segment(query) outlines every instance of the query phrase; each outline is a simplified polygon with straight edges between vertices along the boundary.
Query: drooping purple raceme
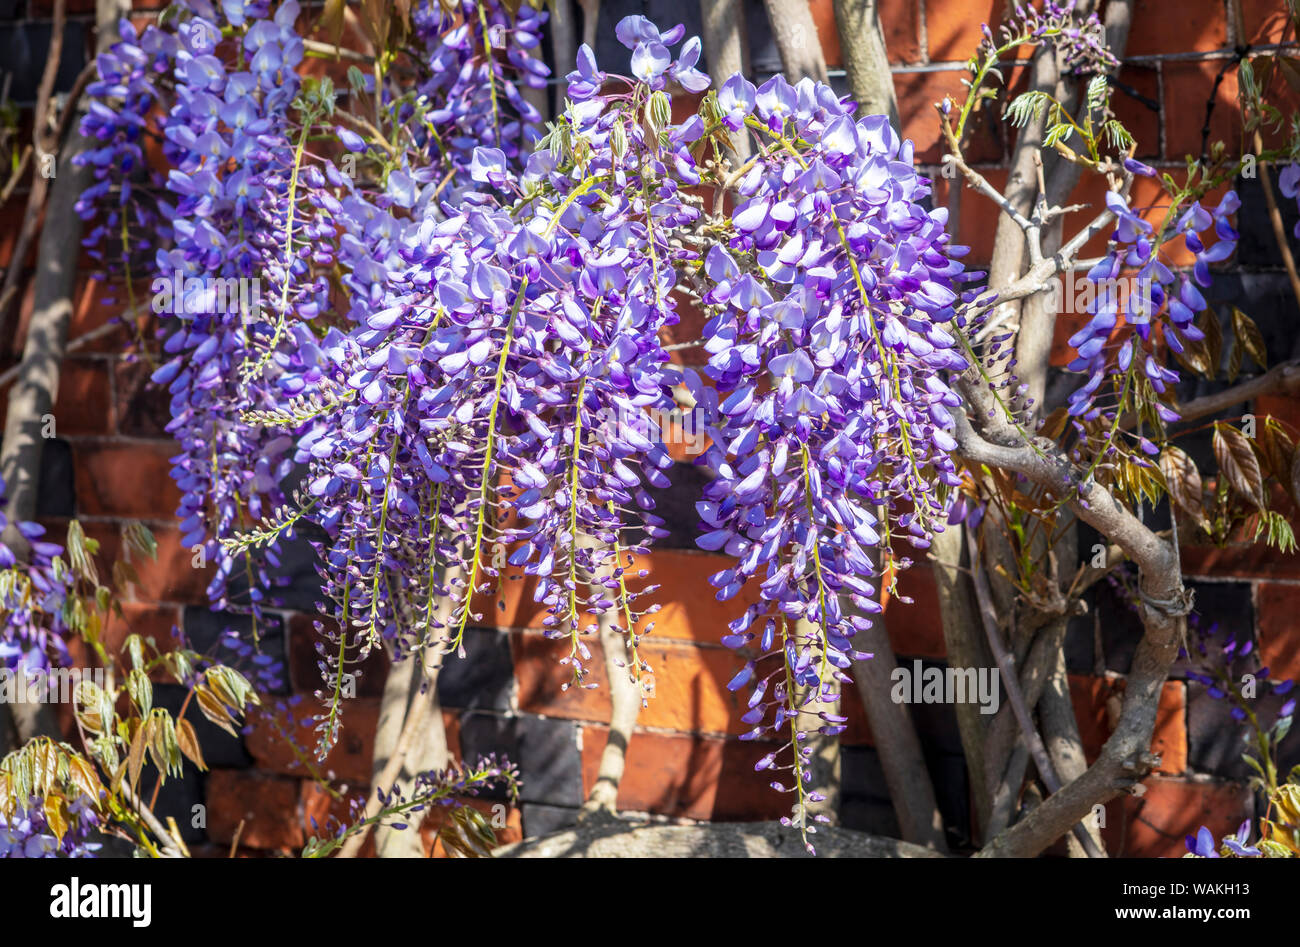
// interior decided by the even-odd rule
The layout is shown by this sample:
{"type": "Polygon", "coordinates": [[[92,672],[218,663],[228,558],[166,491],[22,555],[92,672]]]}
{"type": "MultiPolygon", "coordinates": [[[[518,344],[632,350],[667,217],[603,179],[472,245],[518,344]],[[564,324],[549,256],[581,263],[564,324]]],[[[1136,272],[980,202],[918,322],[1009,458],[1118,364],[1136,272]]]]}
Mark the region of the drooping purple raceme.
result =
{"type": "MultiPolygon", "coordinates": [[[[944,526],[955,475],[947,372],[964,367],[953,329],[967,277],[910,154],[882,117],[860,118],[825,85],[730,80],[700,114],[673,125],[666,88],[707,89],[698,43],[633,16],[615,31],[631,52],[631,76],[605,75],[585,46],[568,78],[568,108],[521,168],[531,112],[479,45],[502,50],[522,84],[540,74],[527,56],[541,19],[466,4],[460,24],[421,8],[413,32],[433,61],[424,104],[383,86],[414,143],[396,154],[331,120],[321,95],[297,84],[291,9],[242,8],[237,19],[194,2],[179,34],[165,129],[174,236],[155,265],[205,277],[260,275],[263,318],[251,322],[203,307],[183,312],[158,380],[172,387],[187,540],[206,541],[221,565],[218,593],[243,569],[255,609],[268,586],[238,536],[295,492],[298,508],[284,522],[311,522],[319,531],[320,572],[335,627],[320,626],[328,714],[318,722],[322,755],[337,740],[342,674],[382,641],[400,655],[427,646],[455,652],[509,565],[533,579],[548,635],[567,641],[574,682],[585,682],[586,634],[601,617],[629,636],[631,675],[647,670],[636,644],[655,608],[635,559],[664,530],[647,487],[666,487],[671,464],[646,411],[671,409],[688,389],[714,443],[701,460],[714,477],[701,506],[702,546],[735,554],[736,565],[713,577],[723,599],[754,581],[761,597],[723,639],[748,657],[734,688],[752,684],[748,736],[789,737],[762,765],[794,770],[795,822],[806,828],[806,735],[794,721],[805,702],[834,699],[847,677],[853,637],[875,611],[880,559],[904,568],[899,538],[922,548],[944,526]],[[692,190],[718,172],[699,162],[722,127],[755,135],[765,150],[740,174],[736,209],[712,214],[692,190]],[[686,286],[708,311],[703,372],[677,370],[662,342],[686,286]],[[305,143],[329,126],[369,173],[358,178],[305,143]],[[206,59],[192,38],[210,23],[225,31],[247,56],[206,59]],[[239,91],[261,90],[254,113],[226,113],[246,100],[239,91]],[[284,482],[293,463],[306,471],[296,492],[284,482]],[[476,35],[470,11],[493,11],[476,35]]],[[[827,714],[821,728],[836,733],[844,719],[827,714]]],[[[281,528],[266,528],[270,556],[281,528]]]]}
{"type": "MultiPolygon", "coordinates": [[[[793,758],[784,766],[780,752],[767,755],[762,766],[793,769],[797,819],[801,820],[810,747],[795,720],[803,704],[837,700],[855,652],[852,639],[880,609],[875,581],[882,555],[894,559],[901,538],[922,549],[946,521],[949,488],[957,485],[949,409],[960,405],[944,374],[966,367],[951,326],[965,274],[945,229],[946,210],[925,211],[928,182],[914,171],[910,143],[900,141],[883,116],[859,118],[828,87],[805,80],[792,87],[779,75],[757,89],[739,76],[724,84],[717,101],[727,127],[755,134],[764,151],[741,178],[730,246],[712,245],[704,259],[705,301],[712,316],[705,328],[706,376],[716,385],[716,394],[693,382],[697,400],[716,410],[711,446],[702,459],[715,475],[699,508],[706,531],[699,544],[737,557],[737,564],[711,578],[722,599],[734,596],[747,581],[759,583],[760,599],[732,624],[724,642],[753,654],[730,687],[751,689],[745,738],[788,734],[793,758]]],[[[823,734],[841,732],[845,717],[821,711],[823,734]]]]}
{"type": "MultiPolygon", "coordinates": [[[[1196,317],[1209,306],[1201,291],[1212,284],[1211,265],[1227,259],[1234,251],[1239,237],[1230,219],[1241,205],[1236,192],[1228,191],[1213,209],[1205,209],[1198,200],[1173,210],[1158,229],[1140,215],[1121,195],[1108,191],[1105,202],[1117,220],[1105,254],[1088,272],[1087,280],[1098,288],[1090,297],[1090,321],[1068,340],[1076,354],[1067,369],[1087,374],[1087,381],[1068,397],[1069,412],[1081,437],[1089,436],[1082,423],[1102,421],[1108,429],[1127,398],[1132,396],[1140,380],[1157,397],[1178,380],[1178,373],[1164,363],[1158,348],[1162,344],[1180,354],[1186,341],[1199,341],[1205,335],[1195,324],[1196,317]],[[1162,253],[1179,238],[1195,258],[1191,271],[1176,271],[1161,259],[1162,253]]],[[[1154,409],[1165,424],[1177,421],[1176,411],[1157,402],[1154,409]]],[[[1133,434],[1142,453],[1152,457],[1160,451],[1150,440],[1133,434]]],[[[1126,164],[1130,170],[1149,176],[1155,172],[1131,158],[1126,164]]]]}
{"type": "MultiPolygon", "coordinates": [[[[61,545],[43,540],[46,528],[34,522],[20,522],[14,525],[28,545],[26,561],[21,563],[8,545],[0,541],[0,611],[3,615],[3,623],[0,627],[0,671],[28,673],[47,672],[53,667],[66,666],[71,662],[66,640],[70,629],[65,622],[64,607],[75,579],[65,566],[55,569],[54,561],[65,554],[61,545]]],[[[6,502],[4,482],[0,479],[0,511],[6,502]]],[[[9,525],[5,514],[0,512],[0,532],[9,525]]]]}

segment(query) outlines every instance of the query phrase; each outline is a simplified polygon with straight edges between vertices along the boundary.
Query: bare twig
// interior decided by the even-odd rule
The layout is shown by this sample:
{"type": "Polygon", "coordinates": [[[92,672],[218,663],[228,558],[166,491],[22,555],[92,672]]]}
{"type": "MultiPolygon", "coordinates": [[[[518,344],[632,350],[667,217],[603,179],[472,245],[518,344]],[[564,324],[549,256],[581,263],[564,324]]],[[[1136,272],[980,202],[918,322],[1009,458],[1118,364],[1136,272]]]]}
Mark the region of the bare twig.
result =
{"type": "Polygon", "coordinates": [[[975,432],[965,414],[955,416],[958,453],[970,463],[993,465],[1021,475],[1061,497],[1072,497],[1068,504],[1078,517],[1118,544],[1137,565],[1144,635],[1137,646],[1127,684],[1120,719],[1097,760],[1078,778],[1048,797],[1041,806],[986,844],[979,855],[1025,857],[1038,854],[1085,817],[1096,804],[1104,802],[1147,775],[1157,762],[1148,752],[1158,699],[1185,632],[1185,617],[1191,607],[1191,595],[1184,587],[1174,547],[1147,528],[1100,483],[1080,477],[1069,460],[1053,443],[1041,438],[1033,445],[992,443],[975,432]]]}
{"type": "MultiPolygon", "coordinates": [[[[1029,709],[1021,692],[1012,658],[1001,638],[998,628],[997,616],[986,576],[978,561],[978,556],[973,556],[973,576],[976,595],[985,632],[994,655],[1005,690],[1029,753],[1049,793],[1056,793],[1061,787],[1053,764],[1031,718],[1029,709]]],[[[1082,825],[1075,824],[1073,830],[1089,857],[1101,857],[1101,853],[1082,825]]]]}
{"type": "MultiPolygon", "coordinates": [[[[1270,165],[1263,163],[1259,176],[1267,207],[1271,227],[1285,267],[1295,299],[1300,306],[1300,277],[1291,247],[1291,241],[1287,234],[1269,176],[1270,165]]],[[[1263,141],[1257,129],[1254,134],[1254,145],[1257,152],[1263,152],[1263,141]]]]}
{"type": "Polygon", "coordinates": [[[33,144],[38,171],[33,177],[24,216],[0,290],[0,344],[6,338],[10,313],[19,289],[19,278],[32,241],[35,237],[49,190],[49,179],[40,166],[46,155],[56,154],[59,140],[51,141],[48,123],[50,101],[60,62],[66,21],[66,0],[55,0],[51,36],[47,59],[39,85],[34,113],[33,144]]]}
{"type": "MultiPolygon", "coordinates": [[[[121,326],[125,320],[135,318],[149,311],[146,307],[140,306],[123,314],[120,321],[111,321],[86,332],[68,342],[65,352],[72,352],[78,350],[95,341],[110,334],[121,326]]],[[[16,379],[23,371],[27,362],[23,361],[0,373],[0,389],[16,379]]]]}
{"type": "Polygon", "coordinates": [[[120,793],[127,804],[138,816],[145,825],[160,843],[160,851],[163,857],[176,858],[182,857],[180,850],[168,830],[134,792],[124,779],[120,787],[120,793]]]}

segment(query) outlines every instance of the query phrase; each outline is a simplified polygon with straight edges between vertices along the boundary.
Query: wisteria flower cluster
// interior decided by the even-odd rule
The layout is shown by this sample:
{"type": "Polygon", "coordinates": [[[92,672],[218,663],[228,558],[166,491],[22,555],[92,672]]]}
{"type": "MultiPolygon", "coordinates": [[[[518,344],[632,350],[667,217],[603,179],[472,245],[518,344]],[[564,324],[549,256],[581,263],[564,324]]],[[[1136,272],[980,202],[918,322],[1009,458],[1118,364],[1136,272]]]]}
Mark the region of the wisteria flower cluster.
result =
{"type": "MultiPolygon", "coordinates": [[[[1158,230],[1115,191],[1107,191],[1106,201],[1117,222],[1104,256],[1087,272],[1087,279],[1103,289],[1095,294],[1089,322],[1068,340],[1076,354],[1067,369],[1087,374],[1087,381],[1069,396],[1069,414],[1085,421],[1114,421],[1114,410],[1096,404],[1103,382],[1114,375],[1122,376],[1131,390],[1133,376],[1140,374],[1158,397],[1179,375],[1160,358],[1157,346],[1162,342],[1175,352],[1184,351],[1184,340],[1198,341],[1206,337],[1193,321],[1208,305],[1202,291],[1213,283],[1209,265],[1225,260],[1234,253],[1239,236],[1230,219],[1241,205],[1236,193],[1229,190],[1211,211],[1192,200],[1174,219],[1167,218],[1158,230]],[[1179,237],[1195,259],[1191,272],[1174,270],[1161,260],[1161,252],[1179,237]]],[[[1168,423],[1178,420],[1176,412],[1164,405],[1156,406],[1161,419],[1168,423]]],[[[1151,176],[1156,172],[1139,162],[1129,161],[1139,174],[1151,176]]],[[[1149,440],[1140,447],[1150,456],[1159,452],[1149,440]]]]}
{"type": "MultiPolygon", "coordinates": [[[[892,554],[896,535],[923,549],[933,531],[944,529],[948,488],[957,486],[949,410],[961,403],[944,379],[965,366],[952,327],[965,274],[944,227],[947,212],[922,209],[929,183],[913,170],[910,143],[900,141],[881,115],[860,119],[826,87],[804,81],[792,87],[779,75],[758,88],[738,76],[724,84],[716,101],[727,128],[752,131],[767,148],[740,179],[729,247],[711,246],[704,259],[702,300],[712,317],[704,329],[709,389],[692,377],[693,394],[718,417],[708,430],[713,444],[700,460],[715,474],[699,510],[706,531],[699,545],[735,555],[738,564],[711,577],[722,598],[732,597],[750,579],[759,582],[760,599],[732,624],[724,642],[754,655],[729,686],[750,688],[747,739],[790,730],[795,785],[801,801],[808,744],[795,723],[801,707],[815,700],[835,701],[856,651],[850,641],[880,608],[872,578],[880,575],[879,557],[892,554]],[[767,657],[777,658],[773,669],[761,670],[767,657]]],[[[824,734],[840,733],[845,718],[822,711],[824,734]]],[[[777,767],[777,752],[761,764],[777,767]]]]}
{"type": "Polygon", "coordinates": [[[51,826],[44,799],[33,798],[26,807],[7,816],[0,811],[0,858],[46,858],[61,857],[94,858],[103,844],[92,840],[102,820],[94,803],[86,796],[77,796],[66,805],[67,812],[56,817],[67,820],[67,824],[57,833],[51,826]]]}
{"type": "MultiPolygon", "coordinates": [[[[0,543],[0,669],[28,673],[48,671],[53,667],[66,666],[70,659],[67,643],[69,629],[64,619],[64,608],[76,577],[55,561],[65,552],[61,545],[44,540],[45,528],[37,523],[21,522],[14,525],[27,544],[25,561],[20,562],[8,544],[0,543]]],[[[9,522],[3,512],[5,492],[4,482],[0,479],[0,530],[5,529],[9,522]]]]}
{"type": "Polygon", "coordinates": [[[473,148],[490,142],[516,155],[528,144],[537,113],[521,96],[521,88],[539,85],[546,70],[527,51],[537,45],[542,15],[525,6],[513,19],[497,4],[464,3],[456,15],[433,3],[412,11],[411,38],[416,83],[384,76],[377,93],[375,77],[356,74],[352,92],[410,138],[399,167],[391,166],[392,144],[366,140],[344,124],[334,127],[340,162],[312,161],[306,142],[335,114],[333,94],[303,85],[296,72],[304,57],[297,2],[228,4],[190,0],[166,26],[149,26],[140,34],[124,20],[121,41],[102,57],[84,130],[105,144],[80,159],[94,166],[97,180],[79,205],[83,216],[102,215],[88,241],[108,264],[120,239],[138,257],[141,247],[153,247],[154,258],[142,265],[105,266],[109,274],[175,282],[175,292],[154,309],[179,321],[164,342],[167,361],[153,376],[173,393],[171,431],[181,446],[174,473],[181,486],[183,541],[217,565],[209,593],[216,606],[251,611],[256,626],[276,587],[277,535],[258,550],[230,541],[289,501],[282,486],[293,465],[294,432],[246,419],[313,392],[319,373],[308,364],[318,352],[310,322],[330,307],[328,280],[321,274],[341,259],[360,308],[368,306],[371,289],[389,279],[388,250],[417,186],[430,181],[465,184],[473,148]],[[144,164],[141,145],[152,134],[160,135],[169,173],[164,177],[144,164]],[[379,175],[378,191],[366,185],[365,174],[379,175]],[[149,231],[151,243],[124,227],[149,231]]]}
{"type": "MultiPolygon", "coordinates": [[[[1289,163],[1283,167],[1279,173],[1279,189],[1284,196],[1296,202],[1300,209],[1300,163],[1289,163]]],[[[1298,220],[1293,232],[1295,237],[1300,241],[1300,220],[1298,220]]]]}
{"type": "Polygon", "coordinates": [[[1186,836],[1185,842],[1189,855],[1208,858],[1220,858],[1220,849],[1225,849],[1234,857],[1259,857],[1263,854],[1258,847],[1247,844],[1251,830],[1251,824],[1248,819],[1242,823],[1235,834],[1225,836],[1220,846],[1215,844],[1213,833],[1205,826],[1199,827],[1196,836],[1186,836]]]}
{"type": "Polygon", "coordinates": [[[1075,4],[1069,0],[1045,0],[1041,8],[1031,3],[1014,5],[1006,22],[996,32],[987,24],[982,25],[983,39],[976,56],[997,59],[999,49],[1023,43],[1050,43],[1058,49],[1063,69],[1076,76],[1096,73],[1119,64],[1106,44],[1104,28],[1096,11],[1081,18],[1076,13],[1075,4]]]}
{"type": "MultiPolygon", "coordinates": [[[[529,55],[541,16],[466,2],[457,16],[420,6],[411,21],[430,63],[418,97],[395,102],[392,127],[411,130],[402,149],[339,112],[331,86],[300,83],[294,6],[245,5],[238,19],[192,0],[172,43],[128,33],[103,64],[102,96],[122,102],[89,124],[112,149],[130,149],[153,88],[169,89],[164,129],[168,200],[157,204],[173,231],[154,261],[154,273],[265,279],[264,320],[188,298],[164,345],[170,358],[154,378],[170,387],[186,543],[204,543],[218,563],[213,601],[229,605],[236,575],[255,616],[273,586],[256,550],[273,566],[277,542],[300,523],[317,530],[323,586],[334,623],[321,622],[321,664],[331,711],[319,721],[321,755],[338,739],[343,673],[383,641],[399,655],[431,643],[454,653],[508,567],[533,578],[549,636],[567,641],[573,682],[586,686],[587,634],[602,616],[628,637],[631,676],[649,669],[636,646],[656,608],[636,559],[665,529],[647,487],[666,487],[672,463],[644,409],[672,409],[683,397],[703,413],[712,445],[700,461],[714,476],[701,506],[702,546],[734,554],[738,565],[713,577],[721,599],[756,581],[761,601],[734,622],[725,640],[747,658],[732,688],[750,685],[749,736],[789,733],[763,767],[791,769],[799,825],[807,792],[806,735],[794,722],[804,704],[834,698],[848,677],[854,633],[869,623],[885,561],[904,568],[899,539],[922,549],[945,522],[955,475],[951,410],[960,404],[944,375],[965,365],[955,338],[966,275],[910,151],[881,117],[860,118],[826,86],[775,78],[758,88],[736,76],[685,121],[673,123],[667,85],[703,92],[699,43],[641,18],[624,18],[615,32],[631,53],[631,76],[604,74],[586,46],[568,77],[568,107],[525,161],[531,112],[519,91],[542,74],[529,55]],[[709,212],[694,188],[722,184],[718,164],[701,160],[735,133],[756,135],[764,151],[738,172],[736,208],[709,212]],[[684,291],[707,310],[702,371],[678,369],[664,345],[684,291]],[[371,174],[360,179],[307,144],[327,124],[371,174]],[[514,83],[477,51],[507,47],[514,83]]],[[[124,200],[109,158],[87,207],[124,200]]],[[[356,75],[355,93],[373,97],[376,83],[356,75]]],[[[826,714],[821,729],[836,733],[844,719],[826,714]]]]}

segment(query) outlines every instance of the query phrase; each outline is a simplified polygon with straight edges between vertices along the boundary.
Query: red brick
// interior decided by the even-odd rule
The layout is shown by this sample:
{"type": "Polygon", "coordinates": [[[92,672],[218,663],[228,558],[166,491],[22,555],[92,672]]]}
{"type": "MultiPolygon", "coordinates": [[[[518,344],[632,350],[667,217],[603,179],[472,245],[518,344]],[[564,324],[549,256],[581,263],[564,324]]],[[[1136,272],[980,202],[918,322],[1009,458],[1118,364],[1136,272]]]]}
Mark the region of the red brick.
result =
{"type": "MultiPolygon", "coordinates": [[[[937,164],[946,150],[935,106],[948,96],[958,105],[965,101],[966,89],[961,82],[969,76],[965,70],[952,69],[933,72],[901,73],[894,77],[899,102],[902,137],[914,142],[916,161],[925,164],[937,164]]],[[[991,110],[986,109],[969,118],[963,150],[969,162],[978,163],[1001,160],[1003,153],[999,123],[993,117],[991,110]]]]}
{"type": "MultiPolygon", "coordinates": [[[[914,63],[921,61],[919,37],[919,10],[915,0],[884,0],[877,5],[888,60],[891,64],[914,63]]],[[[839,68],[844,64],[832,0],[810,0],[810,8],[829,68],[839,68]]]]}
{"type": "Polygon", "coordinates": [[[240,845],[256,849],[290,850],[300,848],[306,840],[298,815],[299,789],[297,780],[279,778],[258,773],[234,770],[213,770],[207,779],[207,830],[209,838],[215,842],[229,845],[238,829],[240,845]]]}
{"type": "MultiPolygon", "coordinates": [[[[8,201],[0,209],[0,261],[7,267],[18,238],[24,216],[26,200],[24,194],[8,201]]],[[[32,265],[30,256],[26,265],[32,265]]]]}
{"type": "MultiPolygon", "coordinates": [[[[714,643],[727,633],[726,624],[740,616],[758,596],[757,584],[747,587],[733,599],[723,602],[716,600],[716,590],[707,581],[709,576],[733,563],[729,557],[690,550],[658,549],[647,557],[637,556],[627,574],[628,588],[634,592],[654,584],[662,588],[651,597],[662,604],[661,610],[644,618],[637,626],[642,632],[650,622],[654,623],[653,637],[714,643]],[[637,575],[643,568],[650,574],[645,577],[637,575]]],[[[503,627],[522,628],[542,628],[546,607],[534,601],[535,579],[507,571],[498,596],[478,595],[473,608],[484,615],[484,621],[503,627]]],[[[583,630],[594,630],[594,618],[585,615],[580,623],[583,630]]]]}
{"type": "Polygon", "coordinates": [[[149,361],[138,360],[118,362],[114,367],[115,375],[113,413],[114,431],[130,437],[159,438],[169,437],[166,427],[170,421],[170,397],[166,389],[149,381],[155,367],[149,361]]]}
{"type": "Polygon", "coordinates": [[[981,25],[998,23],[1001,4],[995,0],[929,0],[926,6],[927,55],[931,62],[964,62],[970,58],[983,38],[981,25]]]}
{"type": "MultiPolygon", "coordinates": [[[[1069,680],[1072,699],[1086,758],[1090,764],[1097,758],[1103,745],[1112,733],[1107,702],[1112,693],[1122,696],[1123,681],[1070,675],[1069,680]]],[[[1170,681],[1162,689],[1150,747],[1152,752],[1160,754],[1161,762],[1158,772],[1171,775],[1183,773],[1187,767],[1186,707],[1185,686],[1182,682],[1170,681]]]]}
{"type": "Polygon", "coordinates": [[[1076,357],[1076,351],[1067,341],[1091,319],[1087,313],[1065,312],[1058,312],[1053,329],[1053,340],[1049,355],[1050,364],[1055,367],[1065,367],[1076,357]]]}
{"type": "Polygon", "coordinates": [[[739,656],[729,650],[646,644],[643,649],[655,675],[655,693],[639,717],[640,725],[683,731],[738,734],[749,728],[738,719],[746,708],[747,692],[729,692],[725,687],[744,664],[739,656]]]}
{"type": "Polygon", "coordinates": [[[1218,840],[1237,829],[1241,822],[1253,814],[1253,799],[1247,787],[1230,783],[1192,782],[1154,777],[1143,782],[1146,790],[1141,797],[1125,794],[1107,804],[1103,836],[1110,856],[1157,858],[1180,857],[1186,853],[1185,836],[1194,835],[1200,826],[1205,825],[1218,840]]]}
{"type": "Polygon", "coordinates": [[[1205,62],[1171,62],[1163,64],[1165,109],[1166,159],[1182,162],[1186,155],[1201,156],[1206,104],[1214,93],[1215,105],[1211,118],[1207,149],[1220,139],[1227,145],[1228,154],[1239,154],[1241,130],[1240,114],[1237,104],[1237,79],[1235,69],[1229,68],[1215,92],[1214,83],[1225,63],[1217,60],[1205,62]]]}
{"type": "Polygon", "coordinates": [[[136,593],[140,597],[185,604],[207,604],[206,587],[211,578],[212,566],[208,565],[203,568],[194,568],[195,550],[182,546],[180,533],[177,529],[164,528],[153,531],[157,546],[157,559],[134,560],[133,564],[141,581],[136,593]]]}
{"type": "MultiPolygon", "coordinates": [[[[342,726],[337,743],[325,761],[317,761],[315,754],[317,739],[314,722],[306,721],[327,708],[311,697],[306,697],[294,710],[296,725],[289,731],[300,751],[321,776],[348,784],[364,785],[370,782],[373,752],[373,741],[379,717],[379,699],[359,697],[344,701],[342,709],[342,726]]],[[[255,709],[249,715],[251,730],[246,737],[246,744],[260,769],[279,774],[301,776],[309,775],[310,771],[281,732],[282,720],[265,709],[255,709]]]]}
{"type": "Polygon", "coordinates": [[[639,557],[632,569],[646,568],[650,573],[645,579],[635,578],[635,571],[631,571],[630,587],[634,589],[654,585],[661,586],[651,599],[662,604],[661,610],[639,625],[642,630],[649,621],[654,621],[653,637],[716,644],[722,636],[728,634],[727,625],[744,614],[749,606],[760,601],[757,582],[748,583],[732,600],[720,601],[716,598],[717,591],[708,581],[709,576],[732,565],[734,561],[730,557],[686,550],[659,549],[648,557],[639,557]]]}
{"type": "Polygon", "coordinates": [[[1300,579],[1300,553],[1282,553],[1260,542],[1235,541],[1223,548],[1210,545],[1184,545],[1181,550],[1181,563],[1185,574],[1196,576],[1226,576],[1280,579],[1300,579]]]}
{"type": "Polygon", "coordinates": [[[1170,0],[1136,0],[1126,55],[1131,56],[1147,56],[1165,53],[1211,51],[1224,47],[1227,42],[1225,10],[1222,0],[1180,0],[1175,9],[1171,7],[1170,0]]]}
{"type": "Polygon", "coordinates": [[[946,650],[933,571],[925,562],[899,573],[898,584],[899,596],[887,597],[884,616],[887,629],[896,653],[913,657],[946,658],[946,650]],[[910,604],[900,599],[909,598],[913,600],[910,604]]]}
{"type": "MultiPolygon", "coordinates": [[[[658,643],[651,639],[642,639],[641,652],[653,670],[654,693],[637,721],[642,726],[694,732],[739,734],[749,729],[738,719],[745,709],[744,694],[730,692],[725,687],[743,664],[743,659],[729,650],[658,643]]],[[[570,652],[567,640],[551,641],[537,634],[516,635],[513,639],[519,706],[522,711],[575,719],[604,722],[609,719],[610,705],[602,651],[596,638],[583,638],[593,655],[586,665],[591,672],[585,680],[595,688],[562,687],[573,680],[572,669],[558,662],[570,652]]]]}
{"type": "MultiPolygon", "coordinates": [[[[1111,100],[1111,105],[1116,117],[1134,137],[1137,143],[1136,158],[1156,158],[1160,156],[1160,112],[1150,108],[1142,101],[1134,97],[1123,89],[1114,88],[1111,100]]],[[[1156,103],[1160,101],[1159,77],[1155,69],[1148,66],[1127,65],[1121,68],[1118,78],[1119,82],[1135,90],[1146,99],[1156,103]]]]}
{"type": "Polygon", "coordinates": [[[585,663],[590,672],[586,680],[598,686],[589,689],[572,686],[573,668],[559,663],[570,652],[569,640],[551,640],[538,633],[513,633],[511,639],[520,711],[584,720],[608,720],[610,708],[601,647],[594,636],[584,636],[583,640],[593,656],[585,663]]]}
{"type": "MultiPolygon", "coordinates": [[[[128,601],[121,603],[122,615],[111,614],[101,633],[100,640],[110,661],[116,660],[127,637],[137,633],[147,641],[152,638],[157,649],[163,651],[174,650],[178,644],[171,631],[180,624],[179,612],[173,607],[128,601]]],[[[69,640],[69,649],[74,665],[85,667],[102,666],[93,648],[79,637],[69,640]]],[[[156,683],[179,683],[161,666],[150,673],[150,679],[156,683]]],[[[123,660],[117,663],[129,665],[128,661],[123,660]]]]}
{"type": "MultiPolygon", "coordinates": [[[[128,296],[125,287],[108,285],[85,277],[79,277],[75,296],[76,302],[69,328],[69,341],[73,340],[108,323],[110,319],[129,309],[128,296]]],[[[78,348],[81,353],[104,353],[118,355],[138,333],[131,331],[127,325],[119,325],[116,329],[78,348]]],[[[140,281],[133,286],[137,304],[149,298],[149,283],[140,281]]],[[[146,314],[137,318],[137,330],[146,326],[153,316],[146,314]]],[[[146,362],[150,372],[157,366],[146,362]]],[[[157,346],[151,340],[149,346],[151,350],[157,346]]],[[[152,339],[151,331],[146,338],[152,339]]]]}
{"type": "Polygon", "coordinates": [[[339,793],[337,799],[318,783],[312,780],[302,780],[300,786],[299,811],[302,818],[302,831],[306,837],[322,837],[329,832],[331,817],[339,823],[347,822],[351,814],[350,802],[354,799],[364,800],[368,792],[368,786],[355,787],[347,793],[339,793]]]}
{"type": "Polygon", "coordinates": [[[1182,681],[1169,681],[1162,687],[1150,749],[1161,756],[1162,761],[1158,772],[1165,774],[1179,774],[1187,771],[1186,686],[1182,681]]]}
{"type": "MultiPolygon", "coordinates": [[[[790,798],[771,789],[769,784],[783,775],[753,769],[759,759],[776,748],[772,744],[658,733],[635,732],[630,742],[617,802],[620,809],[705,820],[734,821],[774,819],[789,813],[790,798]]],[[[597,777],[602,754],[609,735],[605,727],[584,727],[582,734],[584,795],[589,793],[597,777]]]]}
{"type": "MultiPolygon", "coordinates": [[[[978,268],[991,260],[995,233],[1001,212],[997,205],[964,184],[936,175],[934,179],[934,206],[949,206],[948,192],[951,186],[962,186],[960,201],[960,216],[958,230],[958,243],[970,248],[970,254],[963,260],[969,268],[978,268]]],[[[981,169],[981,173],[993,187],[1000,189],[1005,186],[1007,174],[1002,168],[981,169]]]]}
{"type": "Polygon", "coordinates": [[[1269,666],[1274,677],[1300,678],[1300,586],[1263,582],[1258,585],[1256,596],[1256,609],[1262,661],[1269,666]]]}
{"type": "MultiPolygon", "coordinates": [[[[320,637],[314,626],[316,621],[321,620],[317,615],[295,614],[290,618],[288,643],[289,653],[289,677],[291,688],[295,693],[312,693],[322,687],[322,677],[318,665],[319,656],[315,646],[320,637]]],[[[385,652],[381,649],[373,649],[361,668],[356,680],[356,697],[378,697],[382,695],[389,665],[385,652]]],[[[337,627],[337,623],[327,618],[325,623],[332,628],[337,627]]],[[[353,673],[358,673],[354,666],[353,673]]]]}
{"type": "MultiPolygon", "coordinates": [[[[1082,175],[1069,197],[1067,203],[1085,205],[1083,209],[1065,217],[1064,229],[1068,233],[1073,233],[1081,229],[1100,212],[1105,209],[1105,193],[1107,189],[1105,180],[1097,175],[1088,174],[1082,175]]],[[[1107,241],[1113,230],[1108,228],[1088,242],[1079,252],[1080,258],[1088,258],[1102,255],[1106,250],[1107,241]]],[[[1135,209],[1141,208],[1141,192],[1137,190],[1139,181],[1146,181],[1146,178],[1136,177],[1134,186],[1135,209]]]]}
{"type": "Polygon", "coordinates": [[[101,443],[78,443],[73,446],[78,511],[84,515],[113,516],[171,521],[180,502],[180,491],[170,476],[171,466],[170,459],[178,450],[173,442],[121,444],[101,443]]]}
{"type": "Polygon", "coordinates": [[[63,362],[60,371],[59,388],[53,411],[56,436],[79,435],[101,435],[109,433],[111,400],[107,363],[76,358],[69,358],[63,362]]]}
{"type": "Polygon", "coordinates": [[[1240,0],[1243,22],[1244,35],[1237,38],[1238,43],[1248,43],[1255,46],[1282,42],[1289,26],[1289,18],[1285,3],[1278,0],[1240,0]]]}
{"type": "Polygon", "coordinates": [[[1259,417],[1272,416],[1287,426],[1293,434],[1300,429],[1300,398],[1284,396],[1263,396],[1254,401],[1254,413],[1259,417]]]}

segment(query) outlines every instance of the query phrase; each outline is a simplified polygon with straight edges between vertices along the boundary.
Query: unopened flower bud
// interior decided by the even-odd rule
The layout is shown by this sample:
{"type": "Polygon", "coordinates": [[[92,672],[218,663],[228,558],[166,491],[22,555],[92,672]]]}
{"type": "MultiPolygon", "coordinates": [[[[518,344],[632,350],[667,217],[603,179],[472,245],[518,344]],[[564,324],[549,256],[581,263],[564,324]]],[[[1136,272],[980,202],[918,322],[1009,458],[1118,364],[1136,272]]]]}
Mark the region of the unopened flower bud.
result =
{"type": "Polygon", "coordinates": [[[655,135],[659,135],[669,123],[671,118],[671,103],[666,93],[660,89],[652,93],[647,103],[645,114],[647,123],[655,135]]]}

